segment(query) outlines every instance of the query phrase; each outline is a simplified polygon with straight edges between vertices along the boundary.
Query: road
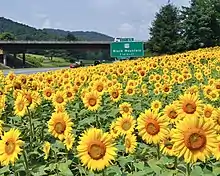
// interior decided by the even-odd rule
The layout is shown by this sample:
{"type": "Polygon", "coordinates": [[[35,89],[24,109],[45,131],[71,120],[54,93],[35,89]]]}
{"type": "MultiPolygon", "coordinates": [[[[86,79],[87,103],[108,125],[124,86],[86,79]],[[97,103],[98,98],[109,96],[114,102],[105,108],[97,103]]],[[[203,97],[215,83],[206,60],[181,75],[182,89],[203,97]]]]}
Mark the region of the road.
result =
{"type": "Polygon", "coordinates": [[[13,69],[3,70],[4,75],[6,75],[11,71],[12,71],[16,74],[33,74],[39,72],[44,72],[56,70],[68,68],[70,67],[57,67],[55,68],[31,68],[17,69],[13,69]]]}

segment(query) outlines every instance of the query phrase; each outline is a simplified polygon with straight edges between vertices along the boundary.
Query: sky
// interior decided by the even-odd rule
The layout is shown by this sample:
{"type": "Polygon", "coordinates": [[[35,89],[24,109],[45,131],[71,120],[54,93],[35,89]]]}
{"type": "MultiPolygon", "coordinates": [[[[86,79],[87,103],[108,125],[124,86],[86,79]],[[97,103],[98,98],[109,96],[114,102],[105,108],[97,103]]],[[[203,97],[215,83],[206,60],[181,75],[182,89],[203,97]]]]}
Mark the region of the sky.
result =
{"type": "MultiPolygon", "coordinates": [[[[149,37],[149,28],[155,16],[155,13],[158,12],[161,6],[166,4],[168,0],[66,0],[62,1],[54,0],[32,0],[34,1],[26,0],[2,0],[0,8],[0,16],[7,18],[38,28],[53,28],[71,31],[95,31],[114,37],[133,37],[137,40],[147,40],[149,37]]],[[[190,0],[171,0],[172,3],[179,7],[188,5],[190,0]]]]}

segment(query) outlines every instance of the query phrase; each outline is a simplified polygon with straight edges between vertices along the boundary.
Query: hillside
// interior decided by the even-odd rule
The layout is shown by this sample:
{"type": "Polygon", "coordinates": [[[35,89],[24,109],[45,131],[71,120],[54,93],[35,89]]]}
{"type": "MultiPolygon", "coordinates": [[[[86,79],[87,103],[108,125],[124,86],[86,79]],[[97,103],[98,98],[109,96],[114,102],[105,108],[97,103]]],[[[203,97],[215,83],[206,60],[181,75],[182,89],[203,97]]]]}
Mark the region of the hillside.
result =
{"type": "Polygon", "coordinates": [[[85,31],[79,31],[73,32],[56,29],[37,29],[33,27],[10,20],[3,17],[0,17],[0,33],[7,32],[14,34],[17,40],[48,40],[66,40],[66,37],[68,33],[72,34],[80,40],[93,41],[111,41],[114,39],[111,37],[100,33],[89,31],[83,32],[85,31]]]}
{"type": "Polygon", "coordinates": [[[114,39],[114,38],[107,35],[96,32],[90,31],[73,31],[73,32],[57,29],[44,29],[42,30],[47,32],[47,33],[60,36],[65,37],[70,33],[76,37],[81,40],[94,41],[113,41],[114,39]]]}

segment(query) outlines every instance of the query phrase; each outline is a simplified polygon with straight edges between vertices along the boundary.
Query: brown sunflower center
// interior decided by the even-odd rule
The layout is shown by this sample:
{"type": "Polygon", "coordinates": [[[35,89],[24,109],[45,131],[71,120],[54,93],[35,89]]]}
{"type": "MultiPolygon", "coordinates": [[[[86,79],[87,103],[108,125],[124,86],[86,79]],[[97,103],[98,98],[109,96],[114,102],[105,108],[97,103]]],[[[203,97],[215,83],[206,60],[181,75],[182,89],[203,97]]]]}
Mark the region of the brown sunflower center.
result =
{"type": "Polygon", "coordinates": [[[98,85],[97,88],[97,89],[98,92],[102,92],[103,88],[103,86],[102,85],[98,85]]]}
{"type": "Polygon", "coordinates": [[[126,131],[128,131],[131,127],[131,122],[129,121],[125,121],[122,125],[122,129],[126,131]]]}
{"type": "Polygon", "coordinates": [[[46,96],[49,97],[53,94],[52,93],[48,91],[47,93],[46,91],[46,96]]]}
{"type": "Polygon", "coordinates": [[[125,140],[125,146],[126,148],[130,148],[131,146],[131,142],[127,137],[125,140]]]}
{"type": "Polygon", "coordinates": [[[206,145],[206,137],[204,131],[200,129],[192,129],[190,130],[184,134],[184,141],[187,148],[191,150],[198,150],[202,148],[206,145]]]}
{"type": "Polygon", "coordinates": [[[14,86],[15,91],[17,89],[21,89],[21,84],[19,83],[15,83],[14,86]]]}
{"type": "Polygon", "coordinates": [[[174,119],[177,117],[177,112],[173,110],[171,111],[170,111],[169,115],[168,113],[169,118],[174,119]]]}
{"type": "Polygon", "coordinates": [[[123,110],[126,114],[127,113],[129,112],[129,107],[125,106],[124,105],[123,110]]]}
{"type": "Polygon", "coordinates": [[[17,106],[18,111],[22,111],[24,108],[24,103],[23,102],[19,102],[17,106]]]}
{"type": "Polygon", "coordinates": [[[30,105],[32,102],[32,98],[30,94],[28,94],[27,93],[26,98],[28,101],[30,105]]]}
{"type": "Polygon", "coordinates": [[[160,127],[157,121],[153,119],[148,119],[145,125],[145,128],[148,134],[149,133],[150,135],[154,135],[158,134],[159,130],[160,132],[160,127]]]}
{"type": "Polygon", "coordinates": [[[165,87],[164,90],[164,92],[169,92],[169,87],[165,87]]]}
{"type": "Polygon", "coordinates": [[[71,92],[67,92],[67,96],[68,98],[72,97],[73,94],[71,92]]]}
{"type": "Polygon", "coordinates": [[[64,132],[66,128],[66,126],[64,122],[59,122],[55,124],[55,128],[54,128],[57,133],[60,134],[64,133],[64,132]]]}
{"type": "Polygon", "coordinates": [[[145,76],[145,72],[144,71],[140,71],[140,75],[143,76],[145,76]]]}
{"type": "Polygon", "coordinates": [[[157,108],[155,109],[159,108],[159,104],[157,102],[155,105],[154,103],[154,108],[157,108]]]}
{"type": "Polygon", "coordinates": [[[166,148],[171,150],[173,146],[173,145],[169,140],[165,140],[164,145],[166,148]]]}
{"type": "Polygon", "coordinates": [[[26,78],[22,78],[21,81],[24,85],[26,82],[26,78]]]}
{"type": "Polygon", "coordinates": [[[204,117],[210,118],[212,116],[212,112],[208,110],[206,110],[204,114],[206,116],[204,117]]]}
{"type": "Polygon", "coordinates": [[[9,155],[10,155],[15,151],[15,147],[16,147],[15,143],[9,140],[9,142],[8,140],[5,144],[5,152],[9,155]]]}
{"type": "Polygon", "coordinates": [[[193,114],[196,110],[196,104],[193,102],[188,102],[190,103],[185,103],[187,104],[183,105],[183,109],[185,113],[186,112],[188,114],[193,114]]]}
{"type": "Polygon", "coordinates": [[[220,89],[220,84],[218,85],[216,85],[216,89],[220,89]]]}
{"type": "Polygon", "coordinates": [[[101,143],[103,142],[97,141],[95,141],[91,143],[88,147],[88,153],[92,159],[97,160],[98,160],[104,157],[106,152],[106,148],[105,144],[101,143]]]}
{"type": "Polygon", "coordinates": [[[212,93],[211,96],[212,98],[216,98],[218,96],[214,93],[212,93]]]}
{"type": "Polygon", "coordinates": [[[114,91],[113,93],[112,91],[112,96],[114,99],[118,98],[119,94],[119,92],[118,91],[114,91]]]}
{"type": "Polygon", "coordinates": [[[98,101],[94,98],[90,98],[88,102],[90,106],[95,106],[97,102],[98,101]]]}
{"type": "Polygon", "coordinates": [[[220,124],[220,114],[217,118],[217,122],[219,126],[220,124]]]}
{"type": "Polygon", "coordinates": [[[59,103],[63,103],[64,102],[64,98],[62,96],[58,96],[56,99],[56,102],[59,103]]]}
{"type": "Polygon", "coordinates": [[[129,88],[127,92],[130,94],[134,93],[133,92],[133,89],[129,88]]]}
{"type": "Polygon", "coordinates": [[[3,95],[3,93],[0,89],[0,95],[3,95]]]}

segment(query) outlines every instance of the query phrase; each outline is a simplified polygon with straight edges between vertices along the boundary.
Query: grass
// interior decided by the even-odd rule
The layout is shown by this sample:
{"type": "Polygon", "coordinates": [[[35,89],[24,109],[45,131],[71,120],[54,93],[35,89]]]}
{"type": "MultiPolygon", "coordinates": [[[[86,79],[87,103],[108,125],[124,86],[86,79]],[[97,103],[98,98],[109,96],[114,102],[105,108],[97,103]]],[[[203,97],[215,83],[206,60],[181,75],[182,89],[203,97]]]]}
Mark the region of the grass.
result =
{"type": "Polygon", "coordinates": [[[63,58],[57,57],[53,57],[52,60],[50,58],[40,55],[30,54],[26,54],[26,60],[35,65],[38,67],[48,68],[53,67],[63,67],[71,65],[69,64],[71,63],[67,61],[63,58]]]}

